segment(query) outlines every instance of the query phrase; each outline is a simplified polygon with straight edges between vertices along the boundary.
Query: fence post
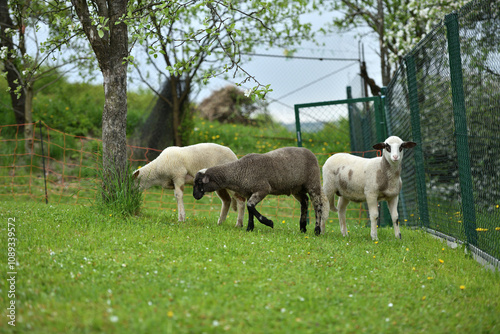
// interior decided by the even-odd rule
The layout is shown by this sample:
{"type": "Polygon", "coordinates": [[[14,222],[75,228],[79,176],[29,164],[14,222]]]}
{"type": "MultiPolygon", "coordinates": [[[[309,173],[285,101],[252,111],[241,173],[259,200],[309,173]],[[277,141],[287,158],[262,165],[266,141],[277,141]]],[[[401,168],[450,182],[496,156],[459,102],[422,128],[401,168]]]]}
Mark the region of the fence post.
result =
{"type": "Polygon", "coordinates": [[[44,183],[45,189],[45,201],[47,205],[48,203],[48,196],[47,189],[46,174],[45,159],[44,150],[43,139],[42,126],[42,122],[41,120],[39,121],[40,127],[40,131],[41,149],[42,156],[43,170],[44,183]]]}
{"type": "MultiPolygon", "coordinates": [[[[381,96],[377,96],[374,102],[374,107],[376,127],[376,134],[377,142],[384,142],[387,138],[387,129],[384,115],[385,113],[384,109],[383,100],[381,96]]],[[[379,216],[380,226],[392,225],[392,221],[388,207],[387,202],[381,202],[379,210],[380,212],[379,216]]],[[[372,143],[373,146],[375,143],[372,143]]]]}
{"type": "Polygon", "coordinates": [[[300,124],[299,107],[296,105],[294,105],[295,117],[296,126],[297,144],[298,147],[302,147],[301,129],[300,124]]]}
{"type": "Polygon", "coordinates": [[[405,58],[408,89],[411,119],[411,123],[413,139],[418,145],[414,148],[414,155],[417,183],[417,193],[418,205],[421,222],[425,227],[429,227],[429,218],[425,176],[423,150],[423,144],[421,136],[420,115],[418,97],[418,89],[416,75],[416,70],[414,56],[410,54],[405,58]]]}
{"type": "MultiPolygon", "coordinates": [[[[354,134],[355,133],[354,128],[354,123],[353,125],[354,120],[353,109],[353,105],[350,103],[348,103],[348,117],[349,121],[350,139],[350,143],[351,151],[355,151],[358,146],[356,142],[356,138],[354,134]]],[[[346,89],[347,99],[352,99],[352,90],[351,86],[347,86],[346,89]]]]}
{"type": "Polygon", "coordinates": [[[376,123],[376,131],[377,141],[380,142],[384,142],[387,137],[387,131],[384,114],[384,107],[382,101],[382,99],[379,95],[378,98],[374,100],[375,119],[376,123]]]}
{"type": "Polygon", "coordinates": [[[456,145],[458,160],[459,177],[461,196],[462,211],[466,238],[468,243],[477,246],[477,238],[475,209],[471,171],[468,138],[467,123],[463,83],[462,66],[459,35],[458,13],[452,13],[445,16],[445,23],[447,30],[448,49],[450,70],[452,99],[455,129],[456,145]]]}

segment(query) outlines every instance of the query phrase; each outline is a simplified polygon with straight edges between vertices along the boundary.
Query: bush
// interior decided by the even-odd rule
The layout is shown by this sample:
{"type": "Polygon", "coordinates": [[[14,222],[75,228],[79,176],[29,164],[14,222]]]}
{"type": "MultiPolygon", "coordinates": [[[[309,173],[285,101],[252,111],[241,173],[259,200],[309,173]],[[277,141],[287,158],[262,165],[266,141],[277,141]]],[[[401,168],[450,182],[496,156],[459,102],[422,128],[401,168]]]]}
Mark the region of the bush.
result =
{"type": "Polygon", "coordinates": [[[106,174],[102,163],[101,163],[97,172],[97,179],[101,181],[98,187],[100,190],[100,196],[97,196],[95,205],[98,210],[107,212],[111,210],[112,212],[126,216],[137,215],[140,211],[143,200],[143,193],[139,188],[139,184],[133,175],[131,167],[128,162],[127,162],[125,175],[121,175],[120,169],[115,168],[116,164],[110,164],[111,167],[106,174]]]}

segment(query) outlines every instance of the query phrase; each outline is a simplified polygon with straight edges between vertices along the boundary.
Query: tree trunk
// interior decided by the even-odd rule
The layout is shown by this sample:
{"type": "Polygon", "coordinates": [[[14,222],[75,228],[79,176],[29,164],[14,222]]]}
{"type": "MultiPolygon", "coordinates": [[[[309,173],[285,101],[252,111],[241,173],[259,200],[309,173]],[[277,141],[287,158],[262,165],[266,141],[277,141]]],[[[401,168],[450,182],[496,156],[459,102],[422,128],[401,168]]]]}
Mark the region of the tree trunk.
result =
{"type": "Polygon", "coordinates": [[[102,69],[103,79],[103,83],[105,94],[105,100],[102,119],[103,160],[104,173],[107,174],[107,170],[114,169],[121,178],[126,171],[127,153],[126,132],[127,110],[127,65],[121,62],[117,65],[102,69]]]}
{"type": "MultiPolygon", "coordinates": [[[[19,98],[14,91],[16,86],[22,82],[18,74],[20,72],[13,61],[17,61],[17,59],[11,58],[10,54],[14,49],[14,44],[12,38],[4,32],[6,28],[15,29],[14,25],[9,13],[7,0],[0,0],[0,47],[6,47],[9,52],[9,56],[3,62],[4,66],[3,71],[7,72],[7,78],[8,86],[11,87],[10,93],[11,103],[15,117],[16,124],[22,124],[26,123],[24,114],[25,108],[25,94],[23,90],[21,90],[19,98]]],[[[24,130],[22,126],[20,129],[24,130]]]]}
{"type": "Polygon", "coordinates": [[[88,2],[84,0],[71,0],[86,35],[94,51],[102,73],[105,98],[102,120],[103,162],[103,196],[109,195],[111,199],[115,198],[114,191],[120,191],[119,187],[123,184],[126,173],[127,160],[126,131],[127,107],[127,83],[128,29],[126,24],[118,21],[127,13],[128,0],[121,0],[88,2]],[[92,4],[91,9],[109,20],[108,24],[108,30],[98,31],[97,27],[93,22],[88,3],[92,4]]]}

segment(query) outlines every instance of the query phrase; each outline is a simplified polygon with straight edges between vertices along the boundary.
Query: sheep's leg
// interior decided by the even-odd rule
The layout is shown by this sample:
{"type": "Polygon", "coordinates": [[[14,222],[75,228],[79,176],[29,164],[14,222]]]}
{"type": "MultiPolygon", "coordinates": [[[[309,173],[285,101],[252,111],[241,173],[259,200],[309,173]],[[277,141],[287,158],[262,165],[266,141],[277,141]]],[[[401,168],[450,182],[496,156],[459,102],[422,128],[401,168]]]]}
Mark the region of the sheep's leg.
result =
{"type": "Polygon", "coordinates": [[[226,218],[231,205],[231,198],[229,194],[226,189],[221,189],[216,191],[216,192],[218,196],[221,200],[222,202],[222,206],[220,214],[218,221],[218,225],[220,225],[224,222],[226,218]]]}
{"type": "Polygon", "coordinates": [[[377,222],[379,214],[378,207],[378,202],[376,197],[368,197],[367,195],[367,203],[369,211],[370,218],[371,224],[371,234],[372,240],[378,240],[377,231],[377,222]]]}
{"type": "Polygon", "coordinates": [[[235,226],[236,227],[241,227],[243,226],[243,222],[245,209],[245,200],[244,198],[239,196],[240,195],[234,195],[234,197],[236,200],[238,216],[237,217],[237,222],[235,226]]]}
{"type": "Polygon", "coordinates": [[[329,202],[327,196],[321,191],[320,195],[310,196],[314,207],[316,220],[315,233],[317,235],[325,233],[326,227],[326,222],[328,218],[329,214],[329,202]]]}
{"type": "Polygon", "coordinates": [[[340,229],[343,236],[346,237],[348,234],[346,223],[346,213],[347,207],[350,201],[341,196],[339,197],[338,206],[338,214],[340,229]]]}
{"type": "Polygon", "coordinates": [[[402,238],[400,231],[398,215],[397,207],[398,205],[398,196],[396,196],[388,201],[388,205],[391,216],[391,220],[392,219],[395,236],[400,239],[402,238]]]}
{"type": "Polygon", "coordinates": [[[335,192],[337,191],[335,188],[333,181],[327,176],[324,181],[323,186],[323,191],[326,196],[329,203],[329,210],[332,210],[333,212],[337,212],[337,209],[335,205],[335,192]]]}
{"type": "Polygon", "coordinates": [[[301,206],[300,226],[300,231],[304,233],[306,233],[307,229],[306,228],[307,224],[308,212],[308,197],[306,193],[298,193],[300,194],[295,194],[293,195],[299,202],[301,206]]]}
{"type": "Polygon", "coordinates": [[[272,228],[274,227],[274,225],[273,221],[260,214],[256,209],[256,205],[262,200],[264,199],[267,194],[261,193],[253,193],[247,202],[247,207],[249,214],[249,219],[247,229],[247,231],[252,231],[254,228],[254,222],[253,218],[254,216],[263,224],[272,228]]]}
{"type": "Polygon", "coordinates": [[[183,201],[183,196],[184,184],[180,184],[174,183],[174,195],[176,199],[177,203],[178,217],[178,221],[182,222],[185,221],[185,213],[183,201]]]}

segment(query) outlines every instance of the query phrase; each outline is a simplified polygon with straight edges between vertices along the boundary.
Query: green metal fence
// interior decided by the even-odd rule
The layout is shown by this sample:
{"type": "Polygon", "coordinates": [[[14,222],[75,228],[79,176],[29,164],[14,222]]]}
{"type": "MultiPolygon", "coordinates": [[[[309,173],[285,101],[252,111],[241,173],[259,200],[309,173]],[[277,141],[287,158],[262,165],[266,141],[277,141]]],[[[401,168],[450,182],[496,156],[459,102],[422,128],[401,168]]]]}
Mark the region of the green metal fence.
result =
{"type": "Polygon", "coordinates": [[[342,101],[349,107],[351,151],[363,151],[367,149],[367,141],[372,145],[378,141],[377,136],[396,135],[403,139],[418,142],[417,146],[406,154],[403,167],[403,183],[399,211],[407,225],[422,227],[429,231],[468,245],[471,250],[499,266],[500,252],[500,33],[500,1],[484,0],[471,2],[459,11],[446,16],[404,59],[381,99],[383,111],[382,117],[375,109],[357,109],[349,101],[342,101]]]}

